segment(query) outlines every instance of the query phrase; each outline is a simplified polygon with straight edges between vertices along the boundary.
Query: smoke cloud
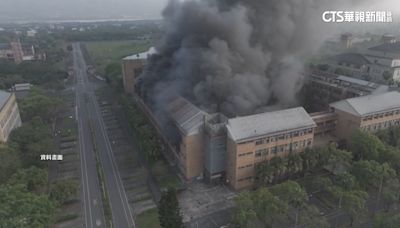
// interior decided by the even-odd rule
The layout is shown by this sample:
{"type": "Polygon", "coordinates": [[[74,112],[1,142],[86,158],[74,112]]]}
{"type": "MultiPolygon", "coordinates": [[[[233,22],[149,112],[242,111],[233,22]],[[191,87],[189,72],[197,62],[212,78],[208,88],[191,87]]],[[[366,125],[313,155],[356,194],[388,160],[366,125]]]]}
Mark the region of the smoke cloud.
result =
{"type": "Polygon", "coordinates": [[[190,100],[195,104],[211,112],[221,112],[229,116],[245,115],[253,113],[269,105],[277,105],[281,107],[289,107],[298,104],[296,97],[304,82],[302,72],[305,59],[317,50],[325,39],[332,34],[332,28],[322,22],[321,16],[323,11],[330,10],[333,5],[326,0],[243,0],[191,0],[185,1],[171,0],[163,13],[166,25],[166,34],[161,44],[157,48],[159,54],[152,57],[141,79],[141,91],[146,100],[154,106],[162,105],[173,96],[181,95],[190,100]]]}

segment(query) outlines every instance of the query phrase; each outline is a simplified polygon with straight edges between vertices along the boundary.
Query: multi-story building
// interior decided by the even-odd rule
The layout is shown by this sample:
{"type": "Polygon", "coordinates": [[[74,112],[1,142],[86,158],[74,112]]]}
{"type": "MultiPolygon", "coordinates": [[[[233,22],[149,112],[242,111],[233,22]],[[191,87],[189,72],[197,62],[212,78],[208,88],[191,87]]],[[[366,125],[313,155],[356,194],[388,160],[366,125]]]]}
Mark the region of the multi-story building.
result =
{"type": "Polygon", "coordinates": [[[373,133],[379,130],[388,128],[391,126],[400,126],[400,93],[394,91],[376,95],[372,95],[348,99],[340,101],[330,104],[331,111],[335,113],[337,117],[337,125],[334,133],[338,138],[348,140],[354,132],[356,130],[361,129],[373,133]]]}
{"type": "Polygon", "coordinates": [[[178,163],[178,167],[187,180],[203,177],[204,161],[204,133],[203,135],[204,127],[204,120],[207,114],[182,97],[177,97],[168,104],[167,110],[169,117],[175,125],[169,127],[172,128],[177,127],[177,135],[171,134],[168,136],[171,141],[176,141],[175,148],[172,149],[178,163]]]}
{"type": "Polygon", "coordinates": [[[12,130],[20,126],[21,126],[21,120],[18,107],[16,100],[16,99],[13,93],[9,93],[4,91],[0,91],[0,108],[1,106],[0,113],[0,141],[5,142],[7,141],[10,134],[12,130]]]}
{"type": "Polygon", "coordinates": [[[308,98],[312,100],[312,103],[316,110],[322,110],[327,109],[330,103],[350,98],[374,94],[386,93],[389,89],[388,85],[383,85],[363,80],[345,76],[326,72],[318,71],[314,71],[309,73],[308,74],[308,89],[311,97],[308,98]]]}
{"type": "Polygon", "coordinates": [[[122,63],[123,83],[125,92],[129,94],[134,94],[135,90],[135,86],[137,82],[137,78],[141,75],[147,62],[148,57],[151,55],[156,53],[155,47],[151,47],[147,52],[140,53],[129,56],[122,59],[122,63]]]}
{"type": "Polygon", "coordinates": [[[227,156],[226,179],[229,184],[233,189],[238,190],[253,186],[255,175],[255,168],[257,164],[267,162],[276,156],[286,157],[291,153],[298,153],[303,151],[308,147],[312,147],[313,143],[314,131],[316,124],[303,108],[295,108],[285,110],[270,112],[248,116],[229,119],[227,126],[227,156]]]}

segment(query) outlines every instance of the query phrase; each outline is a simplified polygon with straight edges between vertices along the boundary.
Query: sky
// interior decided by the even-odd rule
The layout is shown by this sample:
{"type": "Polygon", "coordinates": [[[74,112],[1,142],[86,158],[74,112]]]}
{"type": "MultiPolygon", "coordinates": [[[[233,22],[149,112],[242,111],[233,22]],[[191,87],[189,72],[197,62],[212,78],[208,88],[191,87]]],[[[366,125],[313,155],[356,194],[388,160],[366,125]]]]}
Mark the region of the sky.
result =
{"type": "Polygon", "coordinates": [[[161,12],[167,3],[167,0],[0,0],[0,22],[40,21],[47,20],[62,20],[95,19],[161,19],[161,12]]]}
{"type": "MultiPolygon", "coordinates": [[[[0,0],[0,22],[16,22],[35,21],[58,20],[69,20],[106,19],[160,19],[162,10],[166,5],[169,0],[0,0]]],[[[360,2],[369,1],[368,8],[379,9],[391,9],[397,11],[400,7],[398,0],[382,0],[378,1],[364,0],[359,0],[360,2]]]]}

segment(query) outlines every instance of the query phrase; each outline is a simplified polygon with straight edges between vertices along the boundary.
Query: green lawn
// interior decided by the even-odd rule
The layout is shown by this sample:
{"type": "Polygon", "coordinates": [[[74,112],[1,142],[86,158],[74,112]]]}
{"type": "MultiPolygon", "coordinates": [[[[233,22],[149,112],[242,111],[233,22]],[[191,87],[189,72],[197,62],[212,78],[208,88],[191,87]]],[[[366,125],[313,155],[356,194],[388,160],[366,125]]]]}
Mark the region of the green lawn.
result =
{"type": "Polygon", "coordinates": [[[130,55],[142,52],[147,51],[152,44],[148,41],[121,40],[123,41],[100,41],[86,42],[86,44],[89,54],[92,58],[96,64],[97,69],[100,74],[104,73],[104,69],[108,64],[117,62],[119,63],[122,58],[130,55]]]}
{"type": "Polygon", "coordinates": [[[161,228],[158,218],[158,213],[157,208],[155,208],[146,211],[138,215],[136,219],[137,223],[137,226],[141,228],[161,228]]]}

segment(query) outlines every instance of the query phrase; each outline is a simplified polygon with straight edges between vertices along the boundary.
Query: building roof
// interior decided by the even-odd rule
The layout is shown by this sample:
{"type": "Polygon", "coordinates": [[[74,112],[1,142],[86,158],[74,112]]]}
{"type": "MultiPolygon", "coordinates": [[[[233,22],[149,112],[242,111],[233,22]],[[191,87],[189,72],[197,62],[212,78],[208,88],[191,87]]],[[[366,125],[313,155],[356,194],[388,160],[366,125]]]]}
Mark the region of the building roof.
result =
{"type": "Polygon", "coordinates": [[[30,83],[18,83],[20,84],[16,84],[13,86],[13,90],[17,91],[30,90],[32,86],[30,83]]]}
{"type": "Polygon", "coordinates": [[[272,112],[268,112],[254,115],[235,118],[228,120],[227,128],[231,136],[234,141],[243,141],[257,138],[257,137],[266,135],[274,133],[282,132],[290,130],[300,129],[310,127],[315,127],[316,125],[312,118],[309,115],[302,107],[295,108],[289,109],[272,112]]]}
{"type": "Polygon", "coordinates": [[[360,97],[348,99],[340,101],[330,104],[331,107],[350,113],[357,116],[364,116],[382,112],[384,111],[388,111],[396,109],[400,109],[400,93],[396,91],[391,91],[393,92],[389,92],[376,95],[371,95],[360,97]]]}
{"type": "Polygon", "coordinates": [[[129,60],[144,59],[144,60],[148,58],[149,56],[157,53],[156,49],[154,48],[156,47],[150,47],[148,51],[140,53],[134,54],[130,56],[126,56],[128,57],[123,58],[123,60],[129,60]]]}
{"type": "Polygon", "coordinates": [[[2,109],[7,102],[9,98],[11,95],[12,94],[5,91],[1,90],[0,91],[0,110],[2,109]]]}
{"type": "Polygon", "coordinates": [[[400,42],[397,42],[393,43],[386,43],[373,47],[369,48],[370,50],[375,51],[386,52],[390,53],[394,53],[399,54],[400,52],[400,42]]]}
{"type": "Polygon", "coordinates": [[[177,97],[167,105],[167,110],[170,116],[174,121],[183,134],[188,135],[194,134],[199,132],[200,127],[204,124],[204,120],[207,113],[201,110],[197,107],[187,100],[181,97],[177,97]]]}
{"type": "Polygon", "coordinates": [[[330,58],[332,59],[339,62],[344,62],[356,65],[365,65],[370,64],[370,62],[367,58],[360,54],[356,53],[341,53],[343,54],[339,54],[332,57],[330,58]]]}

